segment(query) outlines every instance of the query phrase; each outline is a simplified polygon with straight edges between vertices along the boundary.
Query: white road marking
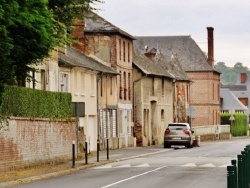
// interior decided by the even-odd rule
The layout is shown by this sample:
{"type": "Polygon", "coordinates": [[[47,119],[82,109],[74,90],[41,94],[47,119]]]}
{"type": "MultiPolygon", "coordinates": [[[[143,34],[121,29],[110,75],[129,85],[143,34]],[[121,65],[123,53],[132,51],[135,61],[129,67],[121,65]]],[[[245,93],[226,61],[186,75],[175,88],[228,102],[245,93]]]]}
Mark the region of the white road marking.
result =
{"type": "Polygon", "coordinates": [[[134,166],[132,167],[149,167],[149,164],[147,163],[145,163],[140,165],[134,166]]]}
{"type": "Polygon", "coordinates": [[[112,166],[110,165],[104,165],[102,166],[92,168],[95,169],[103,169],[112,168],[112,166]]]}
{"type": "Polygon", "coordinates": [[[206,163],[208,164],[201,165],[198,167],[217,167],[211,163],[206,163]]]}
{"type": "Polygon", "coordinates": [[[161,169],[166,167],[167,166],[163,166],[158,168],[157,168],[153,170],[148,171],[141,174],[136,175],[129,178],[124,179],[111,184],[107,185],[103,187],[100,188],[105,188],[112,187],[113,186],[129,180],[142,176],[152,172],[154,172],[161,169]]]}
{"type": "Polygon", "coordinates": [[[129,164],[125,164],[120,166],[116,166],[113,168],[127,168],[132,166],[129,164]]]}
{"type": "Polygon", "coordinates": [[[189,163],[187,164],[181,166],[183,167],[196,167],[198,166],[194,163],[189,163]]]}

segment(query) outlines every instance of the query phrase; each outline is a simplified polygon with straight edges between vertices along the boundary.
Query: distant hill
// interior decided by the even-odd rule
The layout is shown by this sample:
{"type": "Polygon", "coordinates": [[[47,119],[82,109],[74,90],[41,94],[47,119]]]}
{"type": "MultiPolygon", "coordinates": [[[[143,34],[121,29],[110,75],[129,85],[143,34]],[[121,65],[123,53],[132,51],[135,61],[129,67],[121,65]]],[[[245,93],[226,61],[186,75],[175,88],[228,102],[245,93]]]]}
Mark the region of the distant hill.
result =
{"type": "Polygon", "coordinates": [[[236,83],[236,79],[240,74],[241,73],[246,73],[250,74],[250,71],[248,67],[244,66],[243,65],[242,63],[238,62],[232,67],[227,67],[224,62],[219,62],[215,64],[215,69],[222,73],[220,78],[222,83],[228,85],[234,85],[236,83]]]}

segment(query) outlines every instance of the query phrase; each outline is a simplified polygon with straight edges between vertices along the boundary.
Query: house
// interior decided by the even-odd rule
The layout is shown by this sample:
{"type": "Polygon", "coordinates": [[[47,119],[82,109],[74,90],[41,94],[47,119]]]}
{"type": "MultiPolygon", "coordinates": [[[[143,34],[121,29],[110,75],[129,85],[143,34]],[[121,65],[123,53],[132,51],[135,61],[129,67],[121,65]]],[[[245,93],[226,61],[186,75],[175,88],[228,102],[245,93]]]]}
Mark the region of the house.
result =
{"type": "MultiPolygon", "coordinates": [[[[134,101],[134,111],[135,135],[137,139],[137,146],[144,146],[163,143],[163,134],[166,128],[167,124],[173,122],[174,116],[178,117],[182,119],[181,113],[176,113],[176,109],[174,105],[175,95],[176,80],[180,81],[182,79],[188,81],[185,77],[185,72],[182,76],[178,71],[177,64],[170,64],[174,62],[168,63],[160,53],[153,49],[150,53],[145,54],[141,54],[135,51],[133,55],[133,79],[134,101]]],[[[184,99],[183,105],[184,107],[186,103],[184,99]]],[[[179,105],[182,99],[178,101],[179,105]]],[[[177,110],[181,112],[181,108],[177,110]]]]}
{"type": "Polygon", "coordinates": [[[221,113],[232,113],[230,114],[239,113],[243,113],[248,110],[248,108],[242,104],[229,88],[225,87],[222,86],[220,90],[221,98],[221,113]]]}
{"type": "MultiPolygon", "coordinates": [[[[135,145],[135,139],[133,135],[132,102],[133,98],[132,85],[132,61],[133,57],[132,55],[133,43],[134,37],[126,32],[115,26],[93,12],[89,12],[86,15],[89,17],[84,19],[84,33],[81,35],[84,40],[84,45],[79,47],[89,56],[94,56],[100,59],[105,62],[109,66],[114,69],[119,73],[121,73],[117,77],[117,90],[115,91],[118,95],[117,105],[107,105],[99,109],[99,112],[102,124],[101,128],[101,132],[105,132],[105,127],[109,127],[108,123],[109,124],[117,125],[116,129],[117,133],[112,135],[108,134],[109,132],[112,133],[112,131],[108,131],[107,134],[102,134],[101,137],[107,139],[111,138],[115,136],[118,138],[119,147],[126,147],[135,145]],[[108,117],[112,115],[112,117],[108,117]]],[[[80,37],[78,40],[81,41],[80,37]]]]}
{"type": "MultiPolygon", "coordinates": [[[[225,90],[229,93],[233,93],[231,94],[236,98],[238,103],[240,103],[241,108],[239,110],[238,106],[234,105],[236,106],[231,105],[231,111],[237,113],[243,113],[247,114],[249,120],[249,112],[250,106],[249,102],[250,98],[250,75],[246,73],[240,73],[237,78],[236,80],[236,84],[234,85],[221,85],[221,90],[225,90]]],[[[228,105],[233,101],[224,101],[224,97],[223,100],[224,105],[228,105]],[[228,102],[229,104],[227,104],[228,102]]],[[[224,111],[225,111],[225,109],[221,109],[224,111]]]]}
{"type": "Polygon", "coordinates": [[[106,99],[107,98],[117,97],[114,95],[112,95],[112,91],[116,91],[116,84],[113,84],[107,86],[107,82],[113,82],[115,83],[116,77],[119,73],[111,68],[106,66],[92,58],[88,57],[80,51],[71,47],[67,47],[65,51],[59,51],[59,82],[60,84],[59,91],[66,92],[70,92],[72,95],[72,102],[77,104],[78,109],[84,108],[84,114],[76,112],[79,119],[79,127],[83,127],[87,143],[88,142],[90,151],[95,151],[97,148],[97,144],[98,134],[103,134],[98,131],[100,128],[101,124],[98,123],[98,118],[97,109],[100,107],[98,102],[104,95],[106,99]],[[103,94],[103,86],[110,91],[103,94]],[[79,106],[84,104],[84,107],[79,106]]]}
{"type": "Polygon", "coordinates": [[[213,30],[212,26],[207,28],[208,34],[208,58],[205,55],[193,39],[189,36],[144,36],[136,37],[137,39],[134,43],[134,48],[140,52],[140,54],[145,54],[145,47],[150,49],[155,48],[159,50],[166,58],[169,62],[173,56],[178,59],[182,69],[184,70],[190,80],[192,81],[189,90],[189,106],[193,109],[191,114],[189,114],[192,126],[205,126],[216,125],[220,124],[220,73],[214,69],[214,57],[213,34],[213,30]]]}
{"type": "Polygon", "coordinates": [[[53,50],[51,53],[51,56],[52,57],[43,59],[43,63],[34,67],[38,70],[30,73],[30,79],[29,77],[26,81],[26,87],[36,89],[52,91],[58,91],[58,52],[57,50],[53,50]]]}

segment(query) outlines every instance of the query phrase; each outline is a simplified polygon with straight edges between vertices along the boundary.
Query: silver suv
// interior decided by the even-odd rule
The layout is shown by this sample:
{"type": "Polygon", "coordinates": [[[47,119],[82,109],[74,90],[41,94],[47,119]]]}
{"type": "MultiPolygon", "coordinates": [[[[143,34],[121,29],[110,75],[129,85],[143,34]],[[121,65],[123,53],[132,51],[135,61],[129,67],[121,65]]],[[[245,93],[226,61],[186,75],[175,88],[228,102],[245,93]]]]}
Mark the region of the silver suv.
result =
{"type": "Polygon", "coordinates": [[[169,123],[167,127],[164,134],[164,148],[170,148],[172,144],[173,145],[183,145],[187,147],[188,148],[192,148],[193,142],[193,133],[194,133],[191,129],[189,124],[187,123],[169,123]]]}

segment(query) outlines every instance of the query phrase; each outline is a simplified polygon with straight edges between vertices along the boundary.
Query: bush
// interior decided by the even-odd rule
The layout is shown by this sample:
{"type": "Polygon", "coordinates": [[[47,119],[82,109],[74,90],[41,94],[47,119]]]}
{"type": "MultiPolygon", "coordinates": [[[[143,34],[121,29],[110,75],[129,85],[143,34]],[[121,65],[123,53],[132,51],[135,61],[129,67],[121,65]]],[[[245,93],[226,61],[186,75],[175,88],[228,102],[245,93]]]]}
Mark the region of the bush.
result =
{"type": "Polygon", "coordinates": [[[231,121],[229,120],[231,116],[232,115],[228,113],[226,114],[221,114],[221,123],[222,125],[225,124],[231,125],[231,134],[234,136],[246,136],[247,134],[247,128],[248,130],[247,121],[247,116],[244,114],[233,114],[233,115],[235,119],[231,124],[231,121]]]}
{"type": "Polygon", "coordinates": [[[0,105],[1,114],[4,116],[28,117],[52,118],[67,118],[71,117],[72,112],[71,107],[71,94],[69,93],[53,92],[49,91],[37,90],[28,88],[13,86],[5,86],[2,95],[2,102],[0,105]]]}

